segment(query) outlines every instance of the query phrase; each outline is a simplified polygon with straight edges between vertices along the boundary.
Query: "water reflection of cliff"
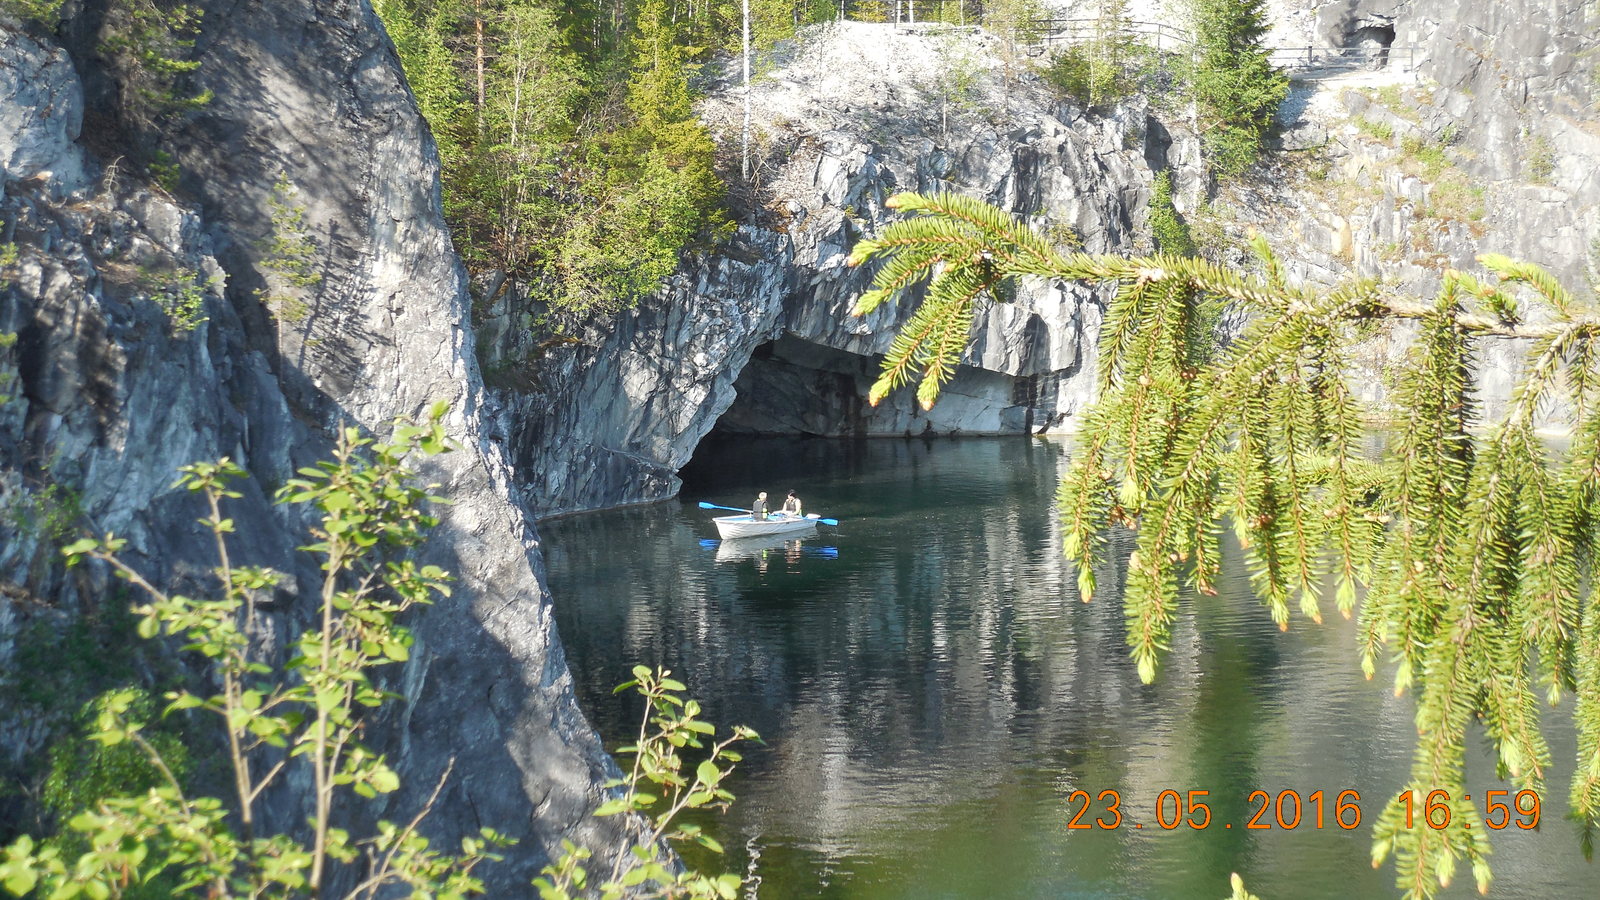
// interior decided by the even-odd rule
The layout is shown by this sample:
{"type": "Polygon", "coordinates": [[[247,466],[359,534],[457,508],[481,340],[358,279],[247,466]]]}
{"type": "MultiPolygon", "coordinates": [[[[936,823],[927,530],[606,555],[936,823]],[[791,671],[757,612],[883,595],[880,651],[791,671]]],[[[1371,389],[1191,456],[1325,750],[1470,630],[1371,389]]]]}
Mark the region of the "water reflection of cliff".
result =
{"type": "MultiPolygon", "coordinates": [[[[1368,826],[1405,775],[1411,748],[1410,703],[1362,680],[1355,663],[1353,629],[1334,615],[1324,628],[1299,623],[1281,635],[1250,595],[1243,571],[1231,571],[1219,597],[1188,600],[1160,681],[1141,687],[1126,654],[1115,570],[1100,573],[1104,596],[1080,604],[1051,507],[1065,448],[1024,438],[950,441],[760,441],[722,447],[705,475],[688,479],[685,498],[740,505],[758,490],[800,489],[809,509],[842,520],[800,548],[838,547],[837,558],[784,551],[718,564],[708,513],[678,504],[561,520],[545,527],[558,619],[585,708],[613,745],[628,734],[636,706],[609,693],[634,661],[669,665],[702,697],[713,722],[747,722],[768,738],[733,788],[740,798],[724,833],[733,854],[756,852],[763,897],[813,894],[983,896],[1089,895],[1212,896],[1231,872],[1258,860],[1260,889],[1303,898],[1308,878],[1336,896],[1389,896],[1392,874],[1369,869],[1370,830],[1245,831],[1251,790],[1325,790],[1359,789],[1368,826]],[[1206,830],[1161,831],[1155,824],[1154,801],[1165,790],[1209,790],[1214,824],[1206,830]],[[1065,829],[1071,791],[1120,790],[1126,824],[1116,831],[1065,829]]],[[[1583,863],[1564,828],[1551,833],[1495,855],[1500,884],[1562,887],[1583,863]]],[[[1556,756],[1571,758],[1569,736],[1556,756]]]]}

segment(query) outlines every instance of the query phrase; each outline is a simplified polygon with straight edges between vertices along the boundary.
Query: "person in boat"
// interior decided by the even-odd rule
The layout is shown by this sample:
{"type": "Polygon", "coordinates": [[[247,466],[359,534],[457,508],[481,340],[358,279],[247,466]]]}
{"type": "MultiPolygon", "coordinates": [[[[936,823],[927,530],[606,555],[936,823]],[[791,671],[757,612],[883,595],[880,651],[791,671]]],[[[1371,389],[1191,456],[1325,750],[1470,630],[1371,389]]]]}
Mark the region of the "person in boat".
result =
{"type": "Polygon", "coordinates": [[[768,519],[767,492],[758,492],[758,496],[752,506],[750,515],[753,520],[761,521],[768,519]]]}
{"type": "Polygon", "coordinates": [[[781,511],[785,514],[797,517],[802,516],[802,505],[794,490],[789,490],[781,511]]]}

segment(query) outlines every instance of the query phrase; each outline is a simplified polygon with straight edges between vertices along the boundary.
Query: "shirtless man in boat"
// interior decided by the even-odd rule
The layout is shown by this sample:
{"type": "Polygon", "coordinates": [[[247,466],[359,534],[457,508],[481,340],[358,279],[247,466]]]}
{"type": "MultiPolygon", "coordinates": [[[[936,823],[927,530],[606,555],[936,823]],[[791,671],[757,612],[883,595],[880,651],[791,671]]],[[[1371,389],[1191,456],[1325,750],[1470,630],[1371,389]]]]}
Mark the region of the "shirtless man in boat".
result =
{"type": "Polygon", "coordinates": [[[790,490],[784,503],[781,512],[787,515],[798,517],[802,515],[802,505],[794,490],[790,490]]]}

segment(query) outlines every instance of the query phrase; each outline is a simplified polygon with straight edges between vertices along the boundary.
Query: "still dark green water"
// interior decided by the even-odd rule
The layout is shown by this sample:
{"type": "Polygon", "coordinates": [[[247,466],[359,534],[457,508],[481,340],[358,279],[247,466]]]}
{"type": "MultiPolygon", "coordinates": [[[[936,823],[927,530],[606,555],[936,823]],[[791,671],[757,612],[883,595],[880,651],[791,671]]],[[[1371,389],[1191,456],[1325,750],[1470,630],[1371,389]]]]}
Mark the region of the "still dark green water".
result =
{"type": "MultiPolygon", "coordinates": [[[[918,897],[1222,898],[1234,870],[1264,899],[1396,897],[1392,865],[1370,868],[1371,824],[1406,776],[1414,737],[1410,698],[1395,699],[1384,680],[1364,681],[1354,651],[1354,626],[1329,611],[1325,627],[1296,620],[1288,633],[1277,631],[1236,565],[1217,596],[1188,601],[1157,684],[1143,687],[1127,657],[1113,572],[1100,573],[1102,596],[1080,603],[1051,508],[1067,445],[1015,438],[865,441],[761,440],[705,448],[685,476],[684,502],[562,519],[541,525],[559,626],[583,706],[611,748],[628,741],[637,727],[638,703],[610,692],[635,662],[668,665],[703,700],[710,722],[750,724],[765,737],[730,784],[739,801],[714,829],[728,849],[727,868],[753,874],[758,897],[918,897]],[[796,487],[810,510],[842,521],[800,542],[750,552],[716,546],[712,516],[693,500],[744,506],[761,489],[777,497],[796,487]],[[1297,829],[1247,830],[1251,791],[1320,791],[1326,798],[1325,828],[1315,829],[1309,802],[1297,829]],[[1119,791],[1123,821],[1118,829],[1069,830],[1073,791],[1119,791]],[[1162,830],[1154,807],[1162,791],[1209,791],[1210,826],[1162,830]],[[1362,825],[1348,832],[1332,824],[1333,800],[1345,789],[1359,791],[1362,825]]],[[[1566,706],[1548,715],[1556,767],[1539,830],[1495,833],[1493,898],[1600,897],[1600,868],[1584,862],[1563,802],[1574,751],[1566,706]]],[[[1470,761],[1473,797],[1498,787],[1489,755],[1479,748],[1470,761]]],[[[1465,872],[1448,896],[1476,896],[1465,872]]],[[[1079,822],[1111,818],[1099,802],[1079,822]]]]}

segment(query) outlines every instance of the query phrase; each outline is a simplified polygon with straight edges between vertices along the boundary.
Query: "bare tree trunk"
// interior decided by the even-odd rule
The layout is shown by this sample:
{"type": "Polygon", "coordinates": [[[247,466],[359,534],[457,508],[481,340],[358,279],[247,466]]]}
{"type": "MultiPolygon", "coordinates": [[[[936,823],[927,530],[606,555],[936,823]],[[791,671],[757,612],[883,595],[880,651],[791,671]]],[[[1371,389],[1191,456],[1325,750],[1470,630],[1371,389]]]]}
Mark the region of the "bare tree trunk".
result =
{"type": "Polygon", "coordinates": [[[482,12],[482,0],[475,0],[474,26],[475,30],[475,51],[477,102],[477,122],[480,133],[483,128],[484,113],[486,104],[486,66],[485,33],[482,12]]]}
{"type": "Polygon", "coordinates": [[[742,11],[743,88],[744,92],[744,113],[741,143],[742,151],[742,163],[741,170],[743,179],[748,181],[750,174],[750,141],[751,123],[750,68],[751,45],[750,34],[750,0],[742,0],[742,11]]]}

